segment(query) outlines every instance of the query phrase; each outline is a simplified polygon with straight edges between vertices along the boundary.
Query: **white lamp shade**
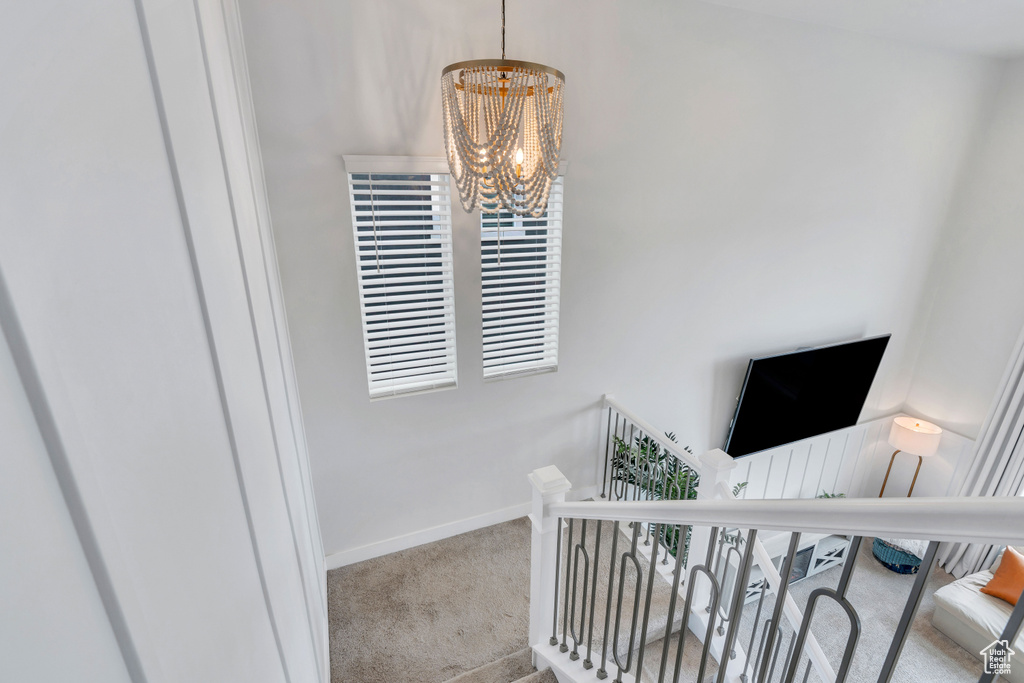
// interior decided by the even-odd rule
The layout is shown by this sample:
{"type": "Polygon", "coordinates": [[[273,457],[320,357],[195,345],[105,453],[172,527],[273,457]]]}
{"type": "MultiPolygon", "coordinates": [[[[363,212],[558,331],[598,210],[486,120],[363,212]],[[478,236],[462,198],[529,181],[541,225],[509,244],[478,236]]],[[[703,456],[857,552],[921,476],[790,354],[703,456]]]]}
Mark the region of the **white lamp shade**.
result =
{"type": "Polygon", "coordinates": [[[894,419],[888,440],[889,444],[895,448],[912,455],[927,457],[935,454],[941,439],[942,429],[932,423],[905,416],[901,416],[894,419]]]}

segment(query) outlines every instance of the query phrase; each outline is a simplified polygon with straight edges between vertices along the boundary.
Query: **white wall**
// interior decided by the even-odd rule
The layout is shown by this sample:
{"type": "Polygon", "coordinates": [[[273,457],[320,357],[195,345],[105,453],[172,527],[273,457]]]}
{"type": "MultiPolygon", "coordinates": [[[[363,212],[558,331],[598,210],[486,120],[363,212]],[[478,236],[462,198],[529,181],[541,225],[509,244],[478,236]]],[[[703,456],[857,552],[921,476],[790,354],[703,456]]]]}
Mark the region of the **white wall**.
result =
{"type": "Polygon", "coordinates": [[[4,607],[0,623],[0,681],[52,681],[73,680],[127,683],[130,678],[56,478],[5,338],[0,334],[0,434],[4,435],[0,458],[0,572],[0,602],[4,607]]]}
{"type": "Polygon", "coordinates": [[[560,365],[558,373],[486,384],[481,379],[478,217],[456,211],[454,228],[459,389],[372,403],[367,398],[343,154],[442,155],[439,78],[442,67],[457,60],[496,56],[499,18],[492,3],[351,2],[254,0],[242,9],[255,101],[324,537],[327,552],[345,551],[426,528],[514,507],[528,499],[527,471],[555,462],[578,489],[592,483],[600,397],[606,392],[698,451],[722,444],[747,357],[890,331],[894,337],[863,418],[890,414],[902,405],[910,379],[907,339],[960,162],[994,80],[994,63],[902,46],[882,40],[695,2],[515,2],[508,7],[508,55],[554,65],[567,74],[565,211],[560,365]]]}
{"type": "Polygon", "coordinates": [[[907,401],[907,411],[974,438],[987,414],[1015,342],[1024,325],[1024,268],[1021,263],[1024,245],[1024,58],[1004,64],[990,120],[982,128],[957,190],[954,203],[928,283],[934,297],[919,319],[923,339],[907,401]]]}
{"type": "Polygon", "coordinates": [[[4,479],[25,489],[3,498],[5,508],[37,492],[16,517],[5,512],[0,557],[19,559],[14,568],[0,562],[0,582],[20,599],[4,602],[3,627],[19,631],[0,645],[0,680],[262,681],[327,681],[322,555],[311,511],[299,421],[291,419],[290,359],[277,334],[287,334],[275,296],[273,251],[262,240],[252,176],[244,141],[243,102],[234,89],[227,24],[220,3],[202,3],[203,26],[190,0],[81,3],[53,0],[5,8],[0,17],[0,92],[0,309],[4,479]],[[24,674],[27,658],[52,658],[24,674]],[[58,609],[63,622],[46,632],[58,609]]]}

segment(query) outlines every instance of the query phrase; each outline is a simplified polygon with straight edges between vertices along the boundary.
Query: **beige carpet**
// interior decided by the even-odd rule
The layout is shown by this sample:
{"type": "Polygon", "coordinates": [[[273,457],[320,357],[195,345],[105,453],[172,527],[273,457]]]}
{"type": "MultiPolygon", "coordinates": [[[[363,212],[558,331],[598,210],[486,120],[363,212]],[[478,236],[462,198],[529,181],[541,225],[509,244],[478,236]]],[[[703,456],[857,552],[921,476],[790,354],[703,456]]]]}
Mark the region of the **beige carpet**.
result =
{"type": "MultiPolygon", "coordinates": [[[[507,667],[509,682],[514,672],[521,675],[524,665],[520,650],[527,647],[529,610],[530,526],[524,518],[328,572],[332,683],[375,683],[379,682],[442,683],[463,674],[471,682],[476,668],[495,661],[495,668],[507,667]]],[[[608,559],[614,524],[603,524],[600,563],[593,642],[595,669],[600,665],[604,629],[603,618],[607,597],[608,559]]],[[[664,637],[670,587],[656,576],[647,642],[664,637]]],[[[623,602],[627,614],[631,609],[636,577],[628,571],[623,602]]],[[[618,650],[623,661],[628,648],[627,626],[623,625],[618,650]]],[[[641,558],[642,602],[645,598],[649,564],[641,558]]],[[[617,555],[625,551],[630,541],[619,533],[617,555]]],[[[589,525],[588,546],[593,553],[596,524],[589,525]]],[[[609,671],[615,672],[610,647],[607,654],[609,671]]],[[[673,630],[678,630],[681,619],[681,600],[673,630]]],[[[564,591],[564,559],[559,590],[564,591]]],[[[581,657],[587,657],[586,641],[580,649],[581,657]]],[[[617,596],[618,580],[611,589],[617,596]]],[[[563,535],[563,554],[568,545],[563,535]]]]}
{"type": "Polygon", "coordinates": [[[529,606],[530,526],[523,518],[328,572],[328,589],[332,683],[440,683],[527,647],[529,606]]]}

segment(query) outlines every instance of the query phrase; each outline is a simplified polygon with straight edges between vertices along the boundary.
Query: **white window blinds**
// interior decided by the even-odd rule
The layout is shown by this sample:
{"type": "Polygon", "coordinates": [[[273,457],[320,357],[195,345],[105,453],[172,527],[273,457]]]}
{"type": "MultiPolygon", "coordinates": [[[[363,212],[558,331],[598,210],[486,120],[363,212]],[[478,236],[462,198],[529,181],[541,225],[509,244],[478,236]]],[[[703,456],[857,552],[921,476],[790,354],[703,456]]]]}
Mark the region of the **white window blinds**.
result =
{"type": "Polygon", "coordinates": [[[395,163],[387,164],[388,172],[357,172],[360,166],[347,159],[355,248],[369,392],[371,399],[456,386],[456,362],[450,186],[448,173],[392,172],[395,163]]]}
{"type": "Polygon", "coordinates": [[[483,339],[484,378],[557,369],[563,181],[560,175],[552,186],[547,211],[542,218],[518,217],[506,212],[494,213],[494,205],[484,205],[481,221],[483,339]]]}

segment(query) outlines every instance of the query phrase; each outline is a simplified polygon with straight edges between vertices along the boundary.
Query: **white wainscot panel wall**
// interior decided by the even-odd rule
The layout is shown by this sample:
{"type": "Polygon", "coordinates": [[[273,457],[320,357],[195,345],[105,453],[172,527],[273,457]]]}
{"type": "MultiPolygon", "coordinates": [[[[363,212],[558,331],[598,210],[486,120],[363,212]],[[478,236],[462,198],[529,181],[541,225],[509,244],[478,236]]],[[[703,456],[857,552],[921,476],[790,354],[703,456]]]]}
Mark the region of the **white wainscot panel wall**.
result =
{"type": "MultiPolygon", "coordinates": [[[[730,478],[732,486],[746,482],[739,498],[810,498],[824,494],[844,494],[848,497],[877,497],[893,450],[887,441],[892,420],[902,412],[765,451],[740,459],[730,478]]],[[[937,454],[924,460],[914,491],[914,497],[955,496],[965,477],[974,440],[945,430],[937,454]]],[[[902,453],[896,456],[886,489],[886,496],[904,496],[909,489],[917,463],[917,457],[902,453]]]]}

